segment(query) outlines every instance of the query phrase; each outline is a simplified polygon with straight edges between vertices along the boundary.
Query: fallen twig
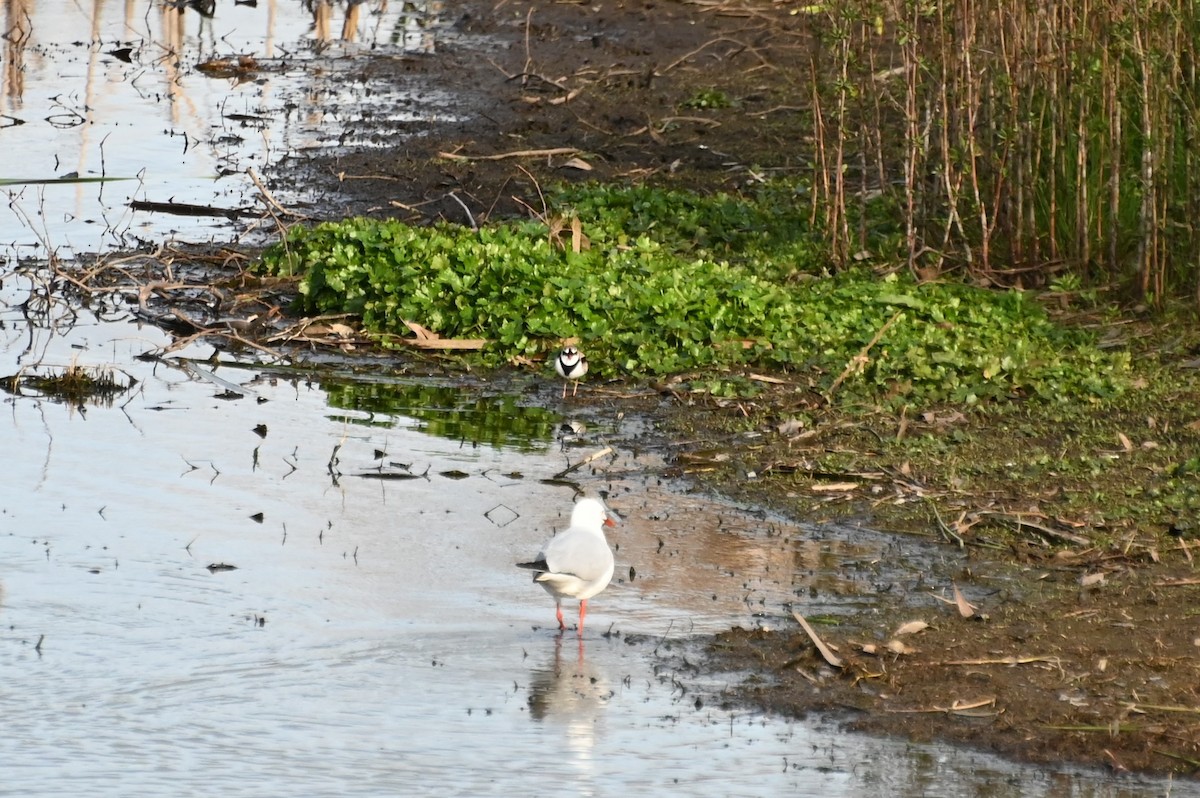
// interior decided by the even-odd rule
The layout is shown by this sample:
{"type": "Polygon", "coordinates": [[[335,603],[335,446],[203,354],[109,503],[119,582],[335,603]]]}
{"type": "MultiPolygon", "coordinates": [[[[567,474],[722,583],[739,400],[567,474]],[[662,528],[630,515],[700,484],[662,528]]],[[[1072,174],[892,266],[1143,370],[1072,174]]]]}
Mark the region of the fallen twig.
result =
{"type": "Polygon", "coordinates": [[[1018,514],[1012,514],[994,511],[980,511],[978,515],[990,516],[1002,521],[1006,521],[1017,525],[1018,530],[1022,527],[1028,527],[1050,538],[1065,541],[1084,546],[1091,546],[1093,541],[1083,536],[1059,530],[1031,521],[1027,520],[1018,514]]]}
{"type": "Polygon", "coordinates": [[[1033,656],[1011,656],[996,658],[987,658],[933,662],[929,665],[952,666],[1002,665],[1019,665],[1043,662],[1060,665],[1061,661],[1059,657],[1046,655],[1037,655],[1033,656]]]}
{"type": "Polygon", "coordinates": [[[241,217],[253,215],[253,211],[241,208],[225,208],[187,203],[144,201],[140,200],[131,200],[128,205],[134,211],[156,212],[184,216],[209,216],[224,217],[231,220],[235,220],[241,217]]]}
{"type": "Polygon", "coordinates": [[[1200,707],[1192,707],[1173,705],[1161,705],[1138,703],[1130,703],[1125,706],[1130,710],[1141,712],[1150,711],[1183,713],[1200,715],[1200,707]]]}
{"type": "Polygon", "coordinates": [[[1168,587],[1175,587],[1200,585],[1200,578],[1182,578],[1180,579],[1169,579],[1161,580],[1155,583],[1155,586],[1168,587]]]}
{"type": "Polygon", "coordinates": [[[963,714],[975,717],[998,714],[998,712],[986,713],[976,713],[971,711],[987,706],[995,706],[996,698],[992,697],[969,703],[962,703],[956,699],[949,707],[934,706],[926,708],[902,709],[885,709],[885,712],[896,714],[963,714]]]}
{"type": "Polygon", "coordinates": [[[862,369],[868,361],[867,354],[879,341],[892,324],[902,317],[904,311],[897,311],[888,321],[884,323],[869,342],[861,349],[859,353],[850,360],[843,371],[834,381],[825,397],[827,403],[832,404],[833,395],[841,384],[853,373],[862,369]]]}
{"type": "Polygon", "coordinates": [[[797,611],[793,609],[792,614],[813,643],[818,651],[829,665],[836,668],[842,668],[844,664],[842,660],[834,654],[818,636],[803,616],[797,611]]]}
{"type": "Polygon", "coordinates": [[[437,157],[453,160],[466,161],[491,161],[511,158],[534,157],[547,157],[561,155],[576,155],[583,152],[577,148],[561,147],[555,148],[523,150],[487,155],[472,156],[442,151],[437,153],[437,157]]]}
{"type": "Polygon", "coordinates": [[[582,460],[554,475],[551,479],[560,479],[578,469],[592,462],[613,452],[611,447],[606,446],[602,449],[590,455],[582,460]]]}
{"type": "Polygon", "coordinates": [[[261,194],[264,200],[271,206],[281,215],[295,218],[299,215],[288,210],[281,205],[273,196],[267,188],[253,167],[248,167],[247,173],[261,194]]]}

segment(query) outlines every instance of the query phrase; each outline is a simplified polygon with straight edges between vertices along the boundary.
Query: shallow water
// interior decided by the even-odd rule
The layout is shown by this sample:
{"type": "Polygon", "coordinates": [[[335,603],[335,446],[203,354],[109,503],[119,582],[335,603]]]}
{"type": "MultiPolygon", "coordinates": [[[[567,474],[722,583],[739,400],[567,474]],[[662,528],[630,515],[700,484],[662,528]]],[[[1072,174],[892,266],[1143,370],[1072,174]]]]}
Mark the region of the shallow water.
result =
{"type": "Polygon", "coordinates": [[[564,523],[574,490],[553,478],[617,432],[619,407],[588,413],[586,438],[567,448],[555,436],[576,405],[556,403],[553,384],[524,398],[491,394],[484,383],[452,391],[374,373],[359,403],[348,380],[286,379],[265,366],[217,367],[216,374],[247,392],[238,400],[174,363],[145,363],[134,358],[165,341],[157,331],[51,303],[33,320],[22,309],[28,280],[9,273],[0,296],[0,376],[47,366],[108,364],[139,382],[110,406],[69,407],[26,391],[4,397],[0,434],[6,473],[0,485],[0,714],[0,795],[477,795],[549,790],[582,795],[663,792],[695,795],[1163,795],[1164,784],[1016,767],[980,754],[848,735],[817,719],[800,722],[717,708],[702,698],[721,684],[690,684],[654,653],[667,641],[735,625],[787,623],[785,605],[800,600],[809,613],[870,612],[873,584],[918,584],[927,554],[862,530],[802,527],[701,496],[680,494],[662,477],[658,455],[621,450],[571,474],[585,491],[605,490],[625,520],[613,535],[620,580],[592,601],[584,636],[554,630],[553,603],[514,566],[564,523]],[[524,436],[493,435],[506,416],[524,436]]]}
{"type": "Polygon", "coordinates": [[[355,54],[367,51],[386,57],[413,57],[433,50],[440,2],[366,2],[355,20],[341,7],[312,3],[329,11],[322,24],[297,0],[263,0],[252,5],[221,0],[209,19],[189,7],[101,0],[81,5],[64,0],[9,0],[0,9],[0,154],[0,233],[0,256],[43,257],[51,250],[62,256],[166,240],[198,241],[227,240],[247,227],[249,221],[233,224],[223,216],[182,216],[129,209],[130,200],[185,203],[224,209],[262,210],[248,168],[267,178],[271,164],[283,155],[310,148],[369,143],[381,128],[454,115],[452,96],[414,76],[407,85],[376,85],[370,80],[339,80],[355,54]],[[199,66],[219,58],[235,63],[242,56],[253,58],[252,66],[229,74],[203,72],[199,66]],[[366,98],[385,94],[392,100],[386,113],[366,98]],[[108,182],[45,182],[74,177],[108,182]]]}

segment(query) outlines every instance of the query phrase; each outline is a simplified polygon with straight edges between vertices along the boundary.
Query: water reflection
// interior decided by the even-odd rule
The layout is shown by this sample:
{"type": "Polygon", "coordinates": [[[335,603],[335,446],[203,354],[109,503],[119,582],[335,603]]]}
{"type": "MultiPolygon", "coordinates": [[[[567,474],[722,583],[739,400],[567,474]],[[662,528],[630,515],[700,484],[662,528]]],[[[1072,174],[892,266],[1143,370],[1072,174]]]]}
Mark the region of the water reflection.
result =
{"type": "Polygon", "coordinates": [[[564,643],[564,633],[554,635],[553,653],[547,665],[531,669],[527,701],[532,721],[555,725],[560,731],[563,745],[559,753],[568,759],[578,780],[572,787],[574,794],[595,794],[596,747],[606,709],[616,694],[605,669],[587,661],[583,636],[579,636],[572,642],[564,643]]]}
{"type": "Polygon", "coordinates": [[[369,414],[367,418],[346,417],[350,423],[371,425],[375,414],[411,418],[411,427],[427,434],[476,446],[484,445],[496,448],[515,447],[522,451],[544,450],[553,439],[560,416],[546,408],[521,405],[515,396],[480,396],[462,388],[415,383],[358,382],[328,379],[321,384],[327,392],[330,406],[369,414]]]}
{"type": "MultiPolygon", "coordinates": [[[[3,17],[0,21],[0,36],[4,41],[4,57],[0,66],[3,71],[3,98],[0,98],[0,110],[5,110],[5,100],[13,102],[13,110],[19,110],[24,91],[24,78],[26,70],[25,53],[32,31],[32,21],[29,11],[29,7],[33,0],[3,0],[3,17]]],[[[7,123],[16,124],[20,121],[6,116],[7,123]]]]}
{"type": "Polygon", "coordinates": [[[0,179],[9,207],[0,209],[0,244],[34,256],[154,242],[188,230],[192,239],[234,234],[225,216],[185,217],[163,212],[165,200],[219,210],[247,207],[255,187],[244,175],[250,166],[265,176],[274,160],[302,148],[394,141],[396,126],[455,116],[450,95],[422,86],[418,77],[398,85],[394,79],[340,79],[356,62],[328,55],[431,53],[441,34],[438,3],[373,1],[362,3],[286,0],[169,2],[140,3],[99,0],[81,5],[67,0],[0,0],[0,126],[7,151],[21,152],[21,159],[0,160],[0,179]],[[130,209],[133,200],[159,205],[152,211],[130,209]],[[225,62],[238,66],[233,70],[215,69],[225,62]]]}

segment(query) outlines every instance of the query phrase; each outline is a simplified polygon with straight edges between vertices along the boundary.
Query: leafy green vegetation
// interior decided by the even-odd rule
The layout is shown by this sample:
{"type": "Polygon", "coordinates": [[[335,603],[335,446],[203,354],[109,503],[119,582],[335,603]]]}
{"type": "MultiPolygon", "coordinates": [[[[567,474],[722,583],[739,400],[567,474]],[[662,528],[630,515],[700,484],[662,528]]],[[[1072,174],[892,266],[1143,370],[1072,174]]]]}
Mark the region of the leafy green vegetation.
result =
{"type": "Polygon", "coordinates": [[[683,108],[700,110],[728,108],[732,106],[732,102],[726,93],[717,89],[703,89],[698,91],[690,98],[683,103],[683,108]]]}
{"type": "Polygon", "coordinates": [[[819,278],[818,248],[792,186],[773,185],[749,197],[691,195],[645,188],[577,187],[552,195],[554,219],[579,218],[591,246],[575,253],[540,222],[510,222],[475,230],[443,224],[421,229],[395,221],[357,219],[292,229],[285,240],[264,253],[263,267],[272,273],[301,276],[299,306],[304,312],[361,314],[365,328],[387,336],[407,334],[406,322],[416,322],[444,337],[489,339],[485,360],[496,365],[519,356],[540,357],[569,337],[579,338],[595,375],[641,376],[747,367],[805,373],[819,390],[836,389],[866,401],[899,403],[966,402],[1009,396],[1032,396],[1047,400],[1106,397],[1123,390],[1128,359],[1096,350],[1086,334],[1054,325],[1036,302],[1020,292],[994,292],[951,283],[917,284],[908,277],[857,270],[819,278]]]}

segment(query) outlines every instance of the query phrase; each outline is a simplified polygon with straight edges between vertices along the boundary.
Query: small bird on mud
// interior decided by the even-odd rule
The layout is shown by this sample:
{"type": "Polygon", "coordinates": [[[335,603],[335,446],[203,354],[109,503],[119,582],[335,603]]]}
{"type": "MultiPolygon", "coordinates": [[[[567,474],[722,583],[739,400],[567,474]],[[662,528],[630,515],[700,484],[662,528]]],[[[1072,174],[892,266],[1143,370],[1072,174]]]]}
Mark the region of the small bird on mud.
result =
{"type": "MultiPolygon", "coordinates": [[[[573,346],[567,346],[555,357],[554,366],[557,374],[564,379],[573,382],[572,396],[576,396],[579,380],[588,373],[588,363],[585,355],[573,346]]],[[[566,397],[566,385],[564,382],[562,398],[566,397]]]]}
{"type": "Polygon", "coordinates": [[[591,497],[582,499],[574,506],[569,527],[552,538],[532,562],[518,563],[518,567],[534,571],[533,581],[539,583],[556,601],[556,614],[560,631],[565,629],[561,603],[564,598],[580,599],[578,632],[582,634],[588,599],[603,591],[609,584],[614,572],[614,558],[603,531],[603,526],[615,526],[614,517],[600,500],[591,497]]]}

